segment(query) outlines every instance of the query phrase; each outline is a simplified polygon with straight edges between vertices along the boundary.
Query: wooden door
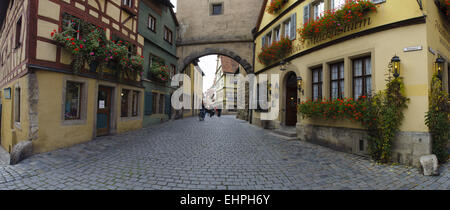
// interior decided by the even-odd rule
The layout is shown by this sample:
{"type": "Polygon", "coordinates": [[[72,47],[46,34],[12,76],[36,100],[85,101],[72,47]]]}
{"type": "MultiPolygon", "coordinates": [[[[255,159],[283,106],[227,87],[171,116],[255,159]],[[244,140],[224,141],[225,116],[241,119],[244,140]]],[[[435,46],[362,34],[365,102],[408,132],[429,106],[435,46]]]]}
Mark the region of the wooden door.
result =
{"type": "Polygon", "coordinates": [[[292,72],[288,77],[286,85],[286,117],[285,115],[286,123],[285,121],[286,126],[295,126],[297,122],[297,102],[296,104],[297,98],[297,86],[296,75],[292,72]]]}
{"type": "Polygon", "coordinates": [[[112,89],[107,87],[101,86],[99,86],[98,95],[97,117],[97,136],[101,136],[110,134],[111,113],[111,97],[112,89]]]}

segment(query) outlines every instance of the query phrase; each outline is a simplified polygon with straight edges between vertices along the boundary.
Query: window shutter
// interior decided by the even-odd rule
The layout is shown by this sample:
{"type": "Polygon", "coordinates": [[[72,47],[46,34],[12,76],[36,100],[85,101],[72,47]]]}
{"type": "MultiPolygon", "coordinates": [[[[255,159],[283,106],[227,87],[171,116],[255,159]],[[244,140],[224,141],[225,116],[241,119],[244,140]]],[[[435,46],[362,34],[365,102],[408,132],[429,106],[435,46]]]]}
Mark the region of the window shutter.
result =
{"type": "Polygon", "coordinates": [[[170,119],[171,111],[171,99],[170,95],[165,95],[165,115],[166,113],[169,117],[170,119]]]}
{"type": "Polygon", "coordinates": [[[152,92],[145,92],[145,102],[144,106],[145,110],[145,115],[150,115],[152,114],[153,106],[153,97],[152,92]]]}
{"type": "Polygon", "coordinates": [[[266,44],[266,36],[263,36],[262,39],[262,47],[264,48],[266,44]]]}
{"type": "Polygon", "coordinates": [[[291,15],[290,33],[290,39],[292,40],[296,39],[296,13],[295,13],[291,15]]]}
{"type": "Polygon", "coordinates": [[[303,20],[303,24],[309,23],[308,22],[310,18],[310,4],[309,4],[304,7],[304,11],[303,13],[304,15],[303,20]]]}

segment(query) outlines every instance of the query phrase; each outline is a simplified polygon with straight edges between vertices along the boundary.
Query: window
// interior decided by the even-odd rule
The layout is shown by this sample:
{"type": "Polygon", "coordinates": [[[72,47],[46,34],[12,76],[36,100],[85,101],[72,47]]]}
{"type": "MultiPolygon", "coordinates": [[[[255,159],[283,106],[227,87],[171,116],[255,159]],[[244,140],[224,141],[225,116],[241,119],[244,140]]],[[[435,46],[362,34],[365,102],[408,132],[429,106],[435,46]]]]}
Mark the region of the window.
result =
{"type": "Polygon", "coordinates": [[[367,58],[355,59],[353,62],[353,88],[354,98],[355,100],[364,95],[369,96],[370,95],[372,90],[371,71],[371,58],[369,57],[365,57],[367,58]]]}
{"type": "Polygon", "coordinates": [[[129,95],[129,90],[122,89],[121,98],[121,117],[128,117],[128,105],[129,99],[128,101],[129,95]]]}
{"type": "Polygon", "coordinates": [[[133,6],[133,0],[123,0],[123,4],[126,6],[130,7],[131,9],[133,6]]]}
{"type": "Polygon", "coordinates": [[[273,40],[272,39],[272,32],[271,32],[267,34],[266,37],[266,46],[270,46],[271,45],[273,40]]]}
{"type": "Polygon", "coordinates": [[[171,73],[171,77],[175,75],[176,75],[176,66],[172,64],[170,64],[170,66],[171,70],[170,68],[171,73]]]}
{"type": "Polygon", "coordinates": [[[152,107],[152,113],[155,114],[157,113],[157,105],[158,93],[153,93],[152,96],[152,104],[153,102],[152,107]]]}
{"type": "Polygon", "coordinates": [[[275,42],[280,41],[281,37],[281,29],[279,25],[278,27],[274,29],[274,40],[275,42]]]}
{"type": "Polygon", "coordinates": [[[321,67],[312,70],[312,79],[313,77],[312,84],[312,99],[315,100],[322,99],[322,69],[321,67]]]}
{"type": "Polygon", "coordinates": [[[164,106],[164,100],[165,98],[163,94],[159,94],[159,100],[158,113],[163,114],[164,106]]]}
{"type": "Polygon", "coordinates": [[[215,15],[221,15],[223,12],[223,4],[221,3],[219,4],[212,4],[212,13],[210,14],[215,15]]]}
{"type": "Polygon", "coordinates": [[[341,8],[344,4],[345,6],[346,0],[331,0],[331,7],[333,10],[337,10],[341,8]]]}
{"type": "Polygon", "coordinates": [[[323,16],[325,10],[324,9],[324,5],[325,5],[323,0],[321,1],[319,1],[313,5],[314,13],[314,19],[317,19],[323,16]]]}
{"type": "Polygon", "coordinates": [[[65,107],[65,109],[64,120],[75,120],[80,119],[81,103],[81,92],[82,84],[80,83],[74,82],[70,82],[68,81],[66,85],[65,107]]]}
{"type": "Polygon", "coordinates": [[[291,19],[289,19],[283,23],[284,28],[284,32],[283,36],[285,37],[289,37],[291,33],[290,31],[291,27],[291,19]]]}
{"type": "Polygon", "coordinates": [[[21,94],[21,89],[20,87],[16,87],[14,93],[14,121],[20,123],[20,112],[21,94]]]}
{"type": "Polygon", "coordinates": [[[138,116],[139,99],[139,92],[137,91],[133,91],[132,100],[132,116],[138,116]]]}
{"type": "Polygon", "coordinates": [[[156,18],[155,18],[151,15],[149,15],[149,18],[148,27],[151,31],[156,32],[156,18]]]}
{"type": "Polygon", "coordinates": [[[16,48],[20,47],[21,42],[20,38],[21,38],[22,20],[22,18],[21,16],[17,22],[16,27],[15,47],[16,48]]]}
{"type": "Polygon", "coordinates": [[[173,39],[172,35],[172,31],[166,27],[165,26],[164,33],[164,40],[170,43],[171,44],[172,44],[172,40],[173,42],[172,37],[173,39]]]}
{"type": "Polygon", "coordinates": [[[62,19],[63,24],[67,26],[68,27],[72,27],[74,30],[73,34],[68,34],[68,35],[73,37],[77,39],[78,41],[81,37],[80,36],[80,19],[66,13],[64,13],[63,16],[63,21],[62,19]]]}
{"type": "Polygon", "coordinates": [[[333,64],[330,66],[331,71],[330,72],[331,84],[330,89],[331,99],[335,99],[339,98],[342,99],[344,95],[344,64],[342,61],[341,63],[333,64]]]}

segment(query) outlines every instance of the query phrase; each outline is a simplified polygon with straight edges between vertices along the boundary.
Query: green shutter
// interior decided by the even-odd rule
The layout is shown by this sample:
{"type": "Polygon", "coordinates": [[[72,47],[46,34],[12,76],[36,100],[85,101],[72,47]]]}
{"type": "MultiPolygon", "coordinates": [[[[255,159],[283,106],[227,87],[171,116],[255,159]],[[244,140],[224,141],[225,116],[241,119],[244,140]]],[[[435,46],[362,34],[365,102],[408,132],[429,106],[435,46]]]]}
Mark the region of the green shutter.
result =
{"type": "Polygon", "coordinates": [[[152,92],[145,92],[145,106],[144,104],[145,111],[145,115],[150,115],[152,114],[153,106],[152,108],[153,104],[153,96],[152,92]]]}

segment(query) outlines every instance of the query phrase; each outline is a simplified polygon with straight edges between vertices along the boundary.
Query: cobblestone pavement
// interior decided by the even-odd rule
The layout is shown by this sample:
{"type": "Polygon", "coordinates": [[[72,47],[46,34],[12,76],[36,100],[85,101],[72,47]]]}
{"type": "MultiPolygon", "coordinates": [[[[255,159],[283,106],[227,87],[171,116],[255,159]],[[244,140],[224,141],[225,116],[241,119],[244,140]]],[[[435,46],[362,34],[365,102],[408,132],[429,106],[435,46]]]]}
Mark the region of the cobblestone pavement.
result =
{"type": "Polygon", "coordinates": [[[190,118],[174,121],[123,134],[98,138],[90,142],[43,154],[35,155],[14,166],[4,165],[0,166],[0,189],[211,189],[254,189],[258,190],[275,189],[427,189],[450,190],[450,176],[448,164],[441,166],[441,175],[437,177],[427,177],[420,175],[419,170],[403,166],[377,165],[366,158],[339,152],[323,147],[304,142],[284,140],[254,126],[230,116],[208,118],[200,123],[197,118],[190,118]]]}

